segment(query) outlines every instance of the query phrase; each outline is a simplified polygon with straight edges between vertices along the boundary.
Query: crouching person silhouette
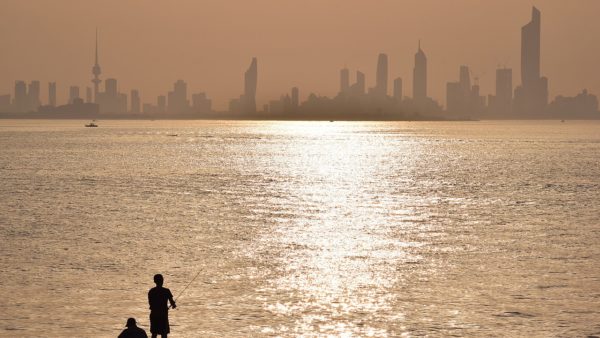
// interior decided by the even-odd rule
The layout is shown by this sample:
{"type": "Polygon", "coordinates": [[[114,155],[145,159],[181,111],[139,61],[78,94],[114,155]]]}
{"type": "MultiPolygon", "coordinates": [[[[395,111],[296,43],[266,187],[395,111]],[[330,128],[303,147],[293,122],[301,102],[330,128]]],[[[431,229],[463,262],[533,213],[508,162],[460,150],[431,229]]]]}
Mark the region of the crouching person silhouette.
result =
{"type": "Polygon", "coordinates": [[[122,331],[122,333],[117,337],[120,338],[148,338],[148,337],[145,331],[141,328],[137,327],[136,320],[133,318],[129,318],[126,323],[126,329],[122,331]]]}
{"type": "Polygon", "coordinates": [[[162,274],[156,274],[154,277],[155,287],[149,290],[148,295],[148,299],[151,312],[150,313],[150,331],[152,335],[152,338],[156,338],[160,334],[162,338],[166,338],[170,331],[168,316],[168,302],[170,302],[172,308],[175,309],[176,305],[170,290],[162,287],[164,280],[162,274]]]}

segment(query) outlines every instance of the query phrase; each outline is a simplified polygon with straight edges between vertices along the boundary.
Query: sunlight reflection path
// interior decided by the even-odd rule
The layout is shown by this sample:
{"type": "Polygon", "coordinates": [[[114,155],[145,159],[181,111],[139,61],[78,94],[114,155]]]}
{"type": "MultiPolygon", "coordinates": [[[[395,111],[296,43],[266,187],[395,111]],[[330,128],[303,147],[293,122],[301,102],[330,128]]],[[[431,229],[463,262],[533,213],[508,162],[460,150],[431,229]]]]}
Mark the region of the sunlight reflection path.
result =
{"type": "MultiPolygon", "coordinates": [[[[423,245],[417,242],[403,240],[393,236],[393,226],[401,221],[400,217],[410,213],[388,209],[389,201],[379,202],[380,192],[391,188],[385,178],[387,173],[378,171],[390,152],[409,154],[413,150],[400,144],[398,149],[381,148],[383,135],[357,135],[342,124],[298,125],[293,128],[286,124],[288,134],[299,133],[303,135],[284,149],[288,163],[275,165],[288,171],[276,174],[289,178],[277,184],[278,196],[286,196],[285,200],[273,199],[267,203],[290,211],[300,216],[290,219],[282,218],[273,233],[264,238],[267,245],[279,247],[279,263],[281,267],[277,278],[273,279],[270,291],[282,294],[280,301],[266,304],[267,309],[276,315],[299,319],[290,327],[276,329],[306,334],[334,334],[338,336],[364,335],[387,336],[387,328],[377,326],[376,322],[401,322],[404,314],[390,312],[396,295],[388,291],[396,284],[401,282],[395,267],[403,262],[419,260],[407,248],[423,245]]],[[[404,156],[401,165],[406,168],[414,157],[404,156]]],[[[396,201],[400,209],[403,201],[396,201]]]]}

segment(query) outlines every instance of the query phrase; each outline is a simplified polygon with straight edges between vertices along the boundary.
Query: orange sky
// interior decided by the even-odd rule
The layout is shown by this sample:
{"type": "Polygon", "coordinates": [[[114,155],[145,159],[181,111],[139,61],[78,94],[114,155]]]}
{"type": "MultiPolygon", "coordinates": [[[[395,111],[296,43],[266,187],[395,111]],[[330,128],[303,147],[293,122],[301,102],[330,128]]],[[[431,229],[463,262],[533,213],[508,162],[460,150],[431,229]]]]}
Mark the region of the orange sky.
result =
{"type": "Polygon", "coordinates": [[[189,93],[206,91],[217,109],[225,108],[229,99],[242,93],[243,73],[255,55],[259,62],[258,104],[277,97],[294,86],[299,86],[303,99],[311,92],[333,96],[338,90],[338,71],[346,64],[352,71],[359,69],[366,73],[368,86],[373,86],[377,53],[388,53],[390,60],[390,80],[400,75],[404,80],[404,95],[411,94],[413,57],[419,37],[429,60],[429,94],[441,102],[445,102],[445,83],[458,79],[458,69],[461,64],[469,65],[480,78],[483,94],[494,92],[495,68],[501,64],[513,68],[515,85],[520,82],[520,27],[529,21],[532,4],[542,10],[542,73],[549,77],[551,97],[559,93],[573,95],[585,87],[600,96],[600,0],[499,0],[495,1],[473,0],[205,0],[2,0],[0,15],[0,94],[12,93],[14,80],[43,80],[43,102],[47,99],[46,81],[58,81],[59,103],[65,99],[69,84],[90,85],[95,27],[100,29],[102,78],[116,77],[121,90],[140,89],[143,101],[155,102],[156,95],[166,93],[177,79],[188,81],[189,93]]]}

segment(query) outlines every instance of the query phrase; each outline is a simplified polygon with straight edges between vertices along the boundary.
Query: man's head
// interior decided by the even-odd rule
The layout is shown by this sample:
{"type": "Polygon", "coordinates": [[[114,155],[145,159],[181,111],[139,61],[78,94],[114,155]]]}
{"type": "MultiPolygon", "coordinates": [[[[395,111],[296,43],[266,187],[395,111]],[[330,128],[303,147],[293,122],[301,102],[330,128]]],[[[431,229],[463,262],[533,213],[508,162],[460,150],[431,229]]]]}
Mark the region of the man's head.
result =
{"type": "Polygon", "coordinates": [[[162,286],[164,281],[164,279],[162,275],[161,274],[157,274],[155,275],[154,276],[154,281],[157,286],[162,286]]]}
{"type": "Polygon", "coordinates": [[[126,327],[130,328],[135,327],[136,327],[136,320],[133,318],[128,318],[126,325],[126,327]]]}

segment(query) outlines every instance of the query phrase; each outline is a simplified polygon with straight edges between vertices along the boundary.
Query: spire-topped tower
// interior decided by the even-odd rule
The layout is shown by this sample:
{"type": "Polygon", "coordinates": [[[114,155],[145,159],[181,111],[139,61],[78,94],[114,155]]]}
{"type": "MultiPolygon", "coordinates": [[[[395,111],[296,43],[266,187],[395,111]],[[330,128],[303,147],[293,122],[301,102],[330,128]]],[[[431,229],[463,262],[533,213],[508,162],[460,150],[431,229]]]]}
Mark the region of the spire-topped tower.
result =
{"type": "Polygon", "coordinates": [[[415,64],[413,70],[413,99],[417,101],[424,101],[427,97],[427,58],[425,54],[421,48],[421,39],[418,42],[418,50],[415,56],[415,64]]]}
{"type": "Polygon", "coordinates": [[[99,86],[101,82],[99,76],[101,73],[101,68],[98,62],[98,31],[96,28],[95,54],[95,63],[92,69],[92,73],[94,77],[91,81],[94,85],[94,102],[97,103],[98,96],[99,90],[99,86]]]}

